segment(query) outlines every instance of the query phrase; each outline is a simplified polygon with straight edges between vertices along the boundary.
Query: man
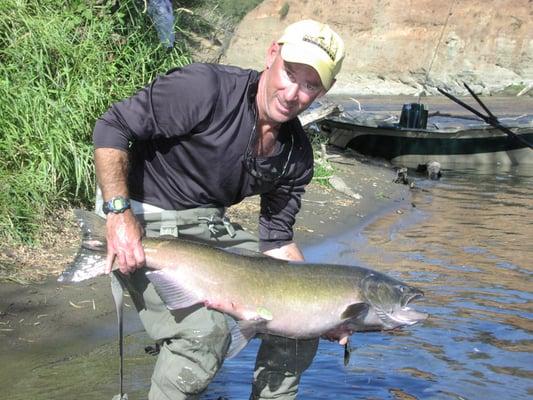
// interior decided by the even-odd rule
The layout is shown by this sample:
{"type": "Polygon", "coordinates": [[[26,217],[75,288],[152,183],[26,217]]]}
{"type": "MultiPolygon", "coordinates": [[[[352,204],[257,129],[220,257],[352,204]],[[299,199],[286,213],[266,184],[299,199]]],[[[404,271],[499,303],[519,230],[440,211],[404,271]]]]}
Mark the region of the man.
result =
{"type": "MultiPolygon", "coordinates": [[[[119,278],[129,291],[148,334],[162,345],[154,371],[149,399],[197,399],[221,366],[229,343],[228,326],[222,313],[202,307],[169,312],[144,274],[145,257],[142,246],[143,226],[147,236],[167,234],[211,243],[219,247],[259,250],[269,256],[296,261],[303,261],[303,255],[293,240],[293,225],[301,204],[301,197],[313,174],[312,148],[297,118],[311,103],[330,89],[341,66],[345,48],[340,37],[327,26],[311,20],[304,20],[289,26],[278,41],[272,43],[267,51],[266,68],[261,72],[220,65],[196,64],[170,71],[130,98],[112,106],[96,124],[94,134],[96,172],[104,201],[104,211],[107,215],[108,272],[114,260],[119,264],[119,278]],[[259,239],[230,223],[224,215],[224,209],[254,194],[260,194],[259,239]]],[[[296,396],[300,375],[310,364],[316,352],[318,340],[294,340],[266,335],[263,340],[257,357],[251,399],[291,399],[296,396]]]]}

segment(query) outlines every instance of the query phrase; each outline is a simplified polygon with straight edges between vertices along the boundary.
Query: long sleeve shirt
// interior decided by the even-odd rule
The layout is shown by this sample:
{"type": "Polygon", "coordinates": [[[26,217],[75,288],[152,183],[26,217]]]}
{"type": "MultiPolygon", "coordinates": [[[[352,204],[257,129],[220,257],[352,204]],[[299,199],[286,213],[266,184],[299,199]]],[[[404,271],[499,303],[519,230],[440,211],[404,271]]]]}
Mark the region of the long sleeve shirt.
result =
{"type": "Polygon", "coordinates": [[[260,75],[257,71],[212,64],[193,64],[170,71],[131,97],[115,104],[97,121],[93,134],[94,148],[115,148],[130,152],[130,165],[128,183],[131,198],[166,209],[182,209],[211,206],[229,207],[252,195],[260,194],[259,239],[263,249],[278,247],[292,240],[295,217],[301,206],[301,197],[313,174],[313,154],[311,145],[297,118],[281,125],[274,153],[268,157],[255,157],[256,127],[256,94],[260,75]]]}

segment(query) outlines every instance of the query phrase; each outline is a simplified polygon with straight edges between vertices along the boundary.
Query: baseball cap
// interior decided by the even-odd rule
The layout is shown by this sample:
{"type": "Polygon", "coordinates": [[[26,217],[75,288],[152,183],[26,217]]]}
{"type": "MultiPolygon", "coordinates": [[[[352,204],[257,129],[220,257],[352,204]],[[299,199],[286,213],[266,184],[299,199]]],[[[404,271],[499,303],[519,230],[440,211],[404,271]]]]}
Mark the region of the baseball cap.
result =
{"type": "Polygon", "coordinates": [[[333,83],[335,77],[340,70],[344,56],[344,43],[340,36],[327,25],[313,20],[303,20],[292,24],[287,27],[277,43],[282,44],[281,55],[284,61],[306,64],[314,68],[317,72],[325,89],[329,90],[333,83]]]}

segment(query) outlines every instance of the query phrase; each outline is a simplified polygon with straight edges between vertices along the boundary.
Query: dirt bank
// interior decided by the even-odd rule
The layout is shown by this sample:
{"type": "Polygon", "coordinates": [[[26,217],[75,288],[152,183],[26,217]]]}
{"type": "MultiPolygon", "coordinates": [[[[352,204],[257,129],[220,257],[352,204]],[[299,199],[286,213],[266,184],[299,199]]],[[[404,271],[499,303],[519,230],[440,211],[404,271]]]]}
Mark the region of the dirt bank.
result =
{"type": "Polygon", "coordinates": [[[530,0],[479,0],[442,2],[434,0],[363,0],[326,2],[314,0],[266,0],[244,18],[235,33],[223,60],[227,63],[260,69],[264,68],[265,52],[264,44],[276,39],[286,25],[303,18],[313,18],[326,22],[339,32],[346,42],[346,58],[334,90],[360,95],[383,95],[416,94],[423,91],[428,94],[438,94],[435,88],[439,86],[457,93],[464,94],[463,80],[481,94],[497,93],[505,88],[515,94],[533,84],[533,8],[530,0]]]}

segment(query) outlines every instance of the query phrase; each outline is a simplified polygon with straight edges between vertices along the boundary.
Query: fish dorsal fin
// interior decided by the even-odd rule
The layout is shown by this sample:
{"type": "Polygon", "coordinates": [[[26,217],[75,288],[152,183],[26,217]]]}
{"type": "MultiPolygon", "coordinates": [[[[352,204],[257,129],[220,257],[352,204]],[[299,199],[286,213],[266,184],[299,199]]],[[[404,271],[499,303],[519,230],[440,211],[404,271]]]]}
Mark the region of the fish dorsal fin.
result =
{"type": "Polygon", "coordinates": [[[179,279],[173,274],[171,270],[162,269],[160,270],[147,272],[146,275],[154,286],[157,292],[167,307],[172,310],[186,308],[202,302],[204,301],[196,294],[180,285],[179,279]]]}
{"type": "Polygon", "coordinates": [[[350,304],[344,311],[341,315],[341,319],[345,320],[346,319],[353,319],[358,317],[368,312],[369,306],[367,303],[353,303],[355,304],[350,304]]]}
{"type": "Polygon", "coordinates": [[[222,250],[229,253],[238,255],[243,256],[245,256],[257,258],[268,258],[268,256],[263,253],[243,248],[219,248],[222,250]]]}
{"type": "Polygon", "coordinates": [[[251,339],[258,333],[260,326],[267,322],[264,320],[242,320],[237,322],[232,318],[228,316],[227,320],[230,327],[231,339],[231,343],[226,355],[226,358],[233,358],[243,349],[244,349],[251,339]]]}

